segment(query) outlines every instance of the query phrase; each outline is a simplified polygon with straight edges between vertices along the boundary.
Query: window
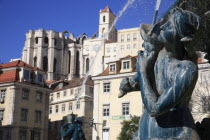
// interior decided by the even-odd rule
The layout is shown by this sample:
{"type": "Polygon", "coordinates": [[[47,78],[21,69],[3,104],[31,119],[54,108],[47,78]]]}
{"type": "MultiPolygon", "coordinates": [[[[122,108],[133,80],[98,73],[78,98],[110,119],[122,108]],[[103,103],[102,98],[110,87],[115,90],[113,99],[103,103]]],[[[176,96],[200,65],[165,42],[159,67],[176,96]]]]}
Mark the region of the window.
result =
{"type": "Polygon", "coordinates": [[[136,41],[137,39],[137,34],[135,32],[133,35],[133,41],[136,41]]]}
{"type": "Polygon", "coordinates": [[[27,132],[27,130],[25,129],[20,129],[19,134],[19,140],[26,140],[27,132]]]}
{"type": "Polygon", "coordinates": [[[35,131],[34,134],[34,140],[40,140],[41,132],[35,131]]]}
{"type": "Polygon", "coordinates": [[[36,95],[36,99],[37,103],[42,103],[42,92],[37,92],[36,95]]]}
{"type": "Polygon", "coordinates": [[[35,43],[38,44],[38,37],[35,38],[35,43]]]}
{"type": "Polygon", "coordinates": [[[76,109],[80,109],[80,101],[78,101],[76,105],[76,109]]]}
{"type": "Polygon", "coordinates": [[[0,109],[0,120],[3,120],[4,118],[4,109],[0,109]]]}
{"type": "Polygon", "coordinates": [[[203,113],[207,113],[210,112],[210,96],[205,96],[203,97],[202,98],[202,111],[203,113]]]}
{"type": "Polygon", "coordinates": [[[37,67],[37,57],[34,57],[34,67],[37,67]]]}
{"type": "Polygon", "coordinates": [[[115,70],[115,64],[111,64],[113,65],[110,65],[110,72],[114,72],[115,70]]]}
{"type": "Polygon", "coordinates": [[[57,39],[54,39],[54,45],[58,44],[57,43],[57,39]]]}
{"type": "Polygon", "coordinates": [[[94,90],[93,87],[88,88],[90,89],[90,94],[93,94],[94,90]]]}
{"type": "Polygon", "coordinates": [[[24,70],[24,79],[29,80],[29,71],[28,70],[24,70]]]}
{"type": "Polygon", "coordinates": [[[110,48],[107,48],[107,52],[110,52],[110,48]]]}
{"type": "Polygon", "coordinates": [[[133,43],[133,48],[136,49],[137,48],[135,43],[134,45],[133,43]]]}
{"type": "Polygon", "coordinates": [[[104,91],[103,89],[103,91],[106,92],[110,92],[110,83],[104,83],[103,86],[104,91]]]}
{"type": "Polygon", "coordinates": [[[121,42],[124,42],[124,35],[121,35],[121,42]]]}
{"type": "Polygon", "coordinates": [[[67,95],[67,91],[64,91],[63,96],[65,97],[67,95]]]}
{"type": "Polygon", "coordinates": [[[89,70],[89,58],[87,58],[86,61],[86,74],[89,70]]]}
{"type": "Polygon", "coordinates": [[[116,46],[115,48],[114,46],[113,51],[116,52],[117,50],[116,46]]]}
{"type": "Polygon", "coordinates": [[[121,44],[121,50],[125,49],[124,48],[123,44],[122,46],[121,44]]]}
{"type": "Polygon", "coordinates": [[[25,100],[29,100],[29,90],[27,89],[22,89],[22,99],[25,100]]]}
{"type": "Polygon", "coordinates": [[[74,91],[72,88],[70,94],[73,95],[74,91]]]}
{"type": "Polygon", "coordinates": [[[103,22],[105,22],[105,16],[103,16],[103,22]]]}
{"type": "Polygon", "coordinates": [[[127,49],[130,49],[130,44],[128,44],[127,47],[127,49]]]}
{"type": "Polygon", "coordinates": [[[65,104],[62,104],[62,112],[66,111],[65,110],[65,104]]]}
{"type": "Polygon", "coordinates": [[[43,69],[44,71],[48,71],[48,60],[47,56],[44,56],[43,59],[43,69]]]}
{"type": "Polygon", "coordinates": [[[110,112],[110,105],[108,104],[104,105],[103,106],[103,116],[109,116],[110,112]]]}
{"type": "Polygon", "coordinates": [[[127,34],[127,41],[130,41],[130,34],[127,34]]]}
{"type": "Polygon", "coordinates": [[[41,123],[41,116],[42,112],[40,111],[35,111],[35,123],[41,123]]]}
{"type": "Polygon", "coordinates": [[[130,113],[130,106],[129,108],[130,104],[131,103],[123,103],[122,106],[122,115],[129,115],[130,113]]]}
{"type": "Polygon", "coordinates": [[[51,102],[54,101],[53,94],[51,94],[50,100],[51,102]]]}
{"type": "Polygon", "coordinates": [[[45,37],[44,42],[46,44],[48,44],[49,40],[48,37],[45,37]]]}
{"type": "Polygon", "coordinates": [[[52,106],[49,106],[49,114],[52,114],[52,106]]]}
{"type": "Polygon", "coordinates": [[[69,104],[69,110],[72,110],[73,108],[73,103],[71,101],[69,104]]]}
{"type": "Polygon", "coordinates": [[[60,93],[57,93],[57,99],[61,98],[60,97],[60,93]]]}
{"type": "Polygon", "coordinates": [[[42,74],[38,74],[38,82],[43,82],[43,75],[42,74]]]}
{"type": "Polygon", "coordinates": [[[56,105],[55,110],[56,113],[60,112],[59,111],[59,107],[60,106],[56,105]]]}
{"type": "Polygon", "coordinates": [[[6,93],[6,89],[2,89],[0,93],[0,98],[1,102],[5,100],[6,93]]]}
{"type": "Polygon", "coordinates": [[[129,69],[130,68],[129,64],[130,66],[130,61],[125,61],[127,62],[123,62],[123,69],[129,69]]]}
{"type": "Polygon", "coordinates": [[[25,121],[26,122],[27,121],[28,109],[21,109],[21,121],[25,121]]]}

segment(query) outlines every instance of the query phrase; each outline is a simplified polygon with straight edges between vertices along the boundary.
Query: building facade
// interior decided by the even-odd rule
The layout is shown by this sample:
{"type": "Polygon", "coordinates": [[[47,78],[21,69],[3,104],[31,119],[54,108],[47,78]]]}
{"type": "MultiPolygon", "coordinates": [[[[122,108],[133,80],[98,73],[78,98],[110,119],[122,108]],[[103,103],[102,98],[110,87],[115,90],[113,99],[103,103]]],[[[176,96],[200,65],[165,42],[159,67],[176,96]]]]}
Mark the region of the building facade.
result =
{"type": "Polygon", "coordinates": [[[0,127],[0,140],[24,140],[28,139],[45,140],[48,138],[47,131],[48,133],[48,123],[49,93],[52,91],[44,84],[45,78],[46,73],[39,69],[31,66],[19,60],[10,63],[0,64],[0,118],[1,122],[0,127]]]}
{"type": "Polygon", "coordinates": [[[75,116],[81,117],[83,121],[83,130],[85,134],[86,139],[88,140],[92,140],[92,129],[90,126],[89,122],[93,117],[93,85],[94,87],[93,82],[89,77],[84,86],[83,84],[82,86],[84,78],[80,78],[76,79],[73,79],[69,81],[64,81],[56,82],[50,85],[55,87],[55,90],[51,93],[49,98],[50,102],[49,111],[49,138],[50,140],[54,140],[61,139],[60,131],[61,127],[61,125],[66,121],[66,116],[72,113],[77,115],[75,116]]]}
{"type": "Polygon", "coordinates": [[[128,29],[116,30],[116,28],[113,24],[116,17],[108,6],[99,11],[99,23],[98,30],[92,37],[87,37],[85,33],[80,34],[78,37],[74,37],[73,33],[69,31],[57,32],[53,30],[45,30],[41,29],[37,30],[30,30],[26,35],[26,39],[22,54],[22,61],[23,61],[35,67],[38,67],[42,69],[47,72],[47,80],[55,80],[66,79],[70,80],[74,78],[80,78],[85,76],[86,74],[94,76],[99,74],[104,71],[107,66],[107,62],[118,60],[118,59],[127,55],[137,55],[137,51],[142,49],[142,40],[140,34],[140,27],[132,28],[128,29]],[[91,71],[88,73],[86,72],[91,71]]]}
{"type": "Polygon", "coordinates": [[[136,74],[135,64],[137,57],[127,56],[117,61],[109,62],[107,67],[105,71],[97,76],[91,77],[94,81],[94,112],[93,116],[95,124],[93,128],[93,140],[99,140],[97,139],[108,140],[116,140],[120,132],[122,127],[121,122],[124,120],[130,120],[130,115],[134,116],[141,116],[143,111],[143,106],[141,98],[140,91],[138,91],[127,93],[123,98],[118,98],[120,84],[123,78],[129,77],[130,78],[136,74]]]}

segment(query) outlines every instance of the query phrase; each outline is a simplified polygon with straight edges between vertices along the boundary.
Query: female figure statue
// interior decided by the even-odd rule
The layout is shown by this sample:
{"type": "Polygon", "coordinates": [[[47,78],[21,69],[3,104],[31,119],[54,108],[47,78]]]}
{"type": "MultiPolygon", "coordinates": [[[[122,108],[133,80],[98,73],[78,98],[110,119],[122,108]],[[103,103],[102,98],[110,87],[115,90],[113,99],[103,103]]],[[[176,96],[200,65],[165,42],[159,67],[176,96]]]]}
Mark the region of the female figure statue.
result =
{"type": "Polygon", "coordinates": [[[122,81],[120,89],[121,93],[118,97],[121,97],[128,92],[132,91],[138,82],[139,84],[143,103],[145,107],[144,113],[139,123],[139,129],[135,134],[133,139],[138,140],[156,139],[161,140],[177,139],[194,140],[199,140],[199,137],[195,129],[195,126],[193,118],[190,112],[189,105],[190,99],[198,77],[198,68],[196,63],[197,57],[196,53],[192,47],[191,43],[200,23],[199,17],[190,11],[183,10],[178,8],[171,11],[167,18],[156,24],[149,32],[142,25],[141,34],[144,41],[143,45],[145,49],[144,53],[141,50],[138,54],[138,59],[136,64],[137,70],[137,74],[129,82],[127,78],[122,81]]]}

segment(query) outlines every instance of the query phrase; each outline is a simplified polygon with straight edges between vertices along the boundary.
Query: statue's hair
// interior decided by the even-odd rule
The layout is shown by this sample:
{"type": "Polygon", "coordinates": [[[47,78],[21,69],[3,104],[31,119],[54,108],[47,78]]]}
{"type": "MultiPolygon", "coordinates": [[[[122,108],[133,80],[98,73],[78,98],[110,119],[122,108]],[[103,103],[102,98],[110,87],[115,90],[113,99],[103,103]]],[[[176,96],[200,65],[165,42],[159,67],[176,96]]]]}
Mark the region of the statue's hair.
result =
{"type": "Polygon", "coordinates": [[[169,19],[170,18],[173,27],[171,28],[175,28],[176,32],[173,33],[176,35],[174,35],[179,43],[180,46],[184,47],[184,48],[186,51],[186,59],[190,59],[192,61],[196,63],[197,61],[196,47],[195,44],[196,34],[200,28],[201,22],[201,18],[194,13],[190,11],[184,10],[180,8],[176,7],[177,8],[172,9],[169,14],[167,18],[169,19]]]}

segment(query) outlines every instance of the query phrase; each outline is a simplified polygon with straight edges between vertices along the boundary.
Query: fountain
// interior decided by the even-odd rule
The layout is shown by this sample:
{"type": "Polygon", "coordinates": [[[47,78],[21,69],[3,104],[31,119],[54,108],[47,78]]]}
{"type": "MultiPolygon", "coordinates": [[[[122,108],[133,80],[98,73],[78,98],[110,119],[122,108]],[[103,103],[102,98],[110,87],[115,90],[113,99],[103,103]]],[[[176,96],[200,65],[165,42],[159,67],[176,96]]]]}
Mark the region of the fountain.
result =
{"type": "Polygon", "coordinates": [[[152,27],[144,25],[141,26],[141,35],[144,41],[143,45],[146,50],[138,52],[138,59],[136,64],[137,72],[135,76],[130,80],[127,78],[122,80],[120,87],[121,94],[120,92],[119,98],[136,89],[139,84],[143,103],[145,107],[145,111],[139,123],[139,128],[132,139],[137,140],[145,140],[149,139],[154,140],[185,139],[196,140],[200,139],[197,133],[194,121],[189,108],[189,102],[196,83],[198,76],[197,58],[196,51],[203,51],[207,53],[206,57],[209,61],[210,46],[209,48],[210,42],[208,41],[210,12],[209,11],[210,1],[197,1],[189,0],[184,2],[180,0],[176,4],[177,7],[170,9],[162,19],[152,27]]]}
{"type": "MultiPolygon", "coordinates": [[[[81,126],[83,121],[79,118],[79,117],[75,119],[75,117],[76,115],[72,113],[67,116],[68,123],[64,123],[61,128],[61,135],[63,139],[70,139],[72,138],[76,140],[80,138],[81,140],[84,136],[85,137],[81,126]],[[78,127],[82,130],[80,131],[75,131],[78,127]]],[[[104,46],[105,40],[106,38],[112,30],[113,28],[116,24],[119,19],[130,5],[132,5],[135,0],[128,0],[127,2],[122,9],[123,10],[120,10],[107,33],[106,32],[101,41],[101,46],[95,46],[94,48],[94,52],[95,50],[96,54],[92,60],[91,61],[90,67],[88,71],[85,76],[81,86],[81,90],[78,91],[78,95],[76,99],[76,103],[75,103],[76,105],[78,101],[83,92],[84,92],[85,84],[89,76],[91,70],[92,70],[95,60],[96,59],[98,55],[100,50],[101,50],[102,46],[104,46]]],[[[92,118],[89,123],[93,125],[94,123],[92,118]]],[[[76,107],[76,106],[74,107],[72,112],[74,112],[74,110],[76,107]]]]}

